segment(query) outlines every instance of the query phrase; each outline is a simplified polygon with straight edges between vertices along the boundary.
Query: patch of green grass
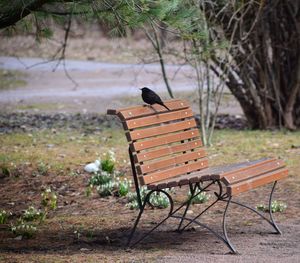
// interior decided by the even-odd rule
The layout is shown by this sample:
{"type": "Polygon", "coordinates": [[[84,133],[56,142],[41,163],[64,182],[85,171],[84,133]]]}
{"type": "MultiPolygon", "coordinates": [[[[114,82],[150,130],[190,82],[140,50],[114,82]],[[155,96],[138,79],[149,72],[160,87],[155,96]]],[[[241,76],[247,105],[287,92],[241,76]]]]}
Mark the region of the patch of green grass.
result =
{"type": "MultiPolygon", "coordinates": [[[[272,213],[280,212],[284,212],[284,211],[287,207],[287,205],[285,203],[274,200],[275,201],[272,201],[271,205],[271,209],[272,213]]],[[[269,212],[269,207],[265,205],[261,204],[258,204],[256,208],[261,211],[265,212],[269,212]]]]}
{"type": "Polygon", "coordinates": [[[19,71],[7,70],[0,69],[0,90],[8,89],[12,89],[24,86],[27,84],[24,78],[27,75],[24,73],[19,71]]]}
{"type": "Polygon", "coordinates": [[[247,130],[243,131],[229,130],[217,130],[213,139],[213,145],[207,150],[212,159],[214,164],[231,163],[240,161],[251,160],[259,158],[268,157],[281,158],[285,160],[288,166],[296,166],[300,169],[298,160],[300,152],[299,149],[292,149],[292,145],[300,145],[300,131],[293,132],[279,131],[255,131],[247,130]]]}
{"type": "Polygon", "coordinates": [[[33,103],[35,104],[18,105],[17,104],[16,109],[21,110],[54,110],[59,109],[63,107],[63,105],[55,103],[33,103]]]}
{"type": "MultiPolygon", "coordinates": [[[[52,173],[53,172],[69,175],[71,170],[99,158],[102,159],[104,153],[112,149],[117,153],[116,160],[116,167],[128,167],[128,148],[123,130],[116,128],[112,129],[108,128],[103,128],[99,133],[86,135],[74,130],[57,130],[55,133],[50,130],[43,130],[30,133],[18,133],[4,134],[0,135],[0,168],[11,171],[19,165],[29,164],[36,171],[52,173]]],[[[282,158],[287,164],[290,170],[290,174],[295,176],[299,174],[300,168],[299,158],[300,156],[300,149],[296,147],[291,147],[294,145],[300,145],[300,131],[294,132],[268,131],[256,131],[216,130],[213,140],[213,145],[207,149],[210,159],[210,165],[214,165],[239,162],[266,157],[282,158]]]]}
{"type": "Polygon", "coordinates": [[[27,164],[34,168],[39,173],[46,173],[67,171],[68,175],[72,169],[95,159],[112,148],[117,149],[119,160],[127,159],[126,144],[126,140],[124,135],[121,130],[104,129],[101,133],[86,135],[76,131],[57,130],[54,134],[51,130],[36,131],[31,133],[18,133],[4,134],[0,135],[0,168],[11,169],[19,165],[27,164]]]}
{"type": "MultiPolygon", "coordinates": [[[[210,198],[210,194],[205,193],[207,192],[203,192],[199,194],[198,194],[193,198],[191,203],[194,204],[201,204],[207,202],[210,198]]],[[[189,197],[191,197],[191,193],[189,193],[189,197]]]]}

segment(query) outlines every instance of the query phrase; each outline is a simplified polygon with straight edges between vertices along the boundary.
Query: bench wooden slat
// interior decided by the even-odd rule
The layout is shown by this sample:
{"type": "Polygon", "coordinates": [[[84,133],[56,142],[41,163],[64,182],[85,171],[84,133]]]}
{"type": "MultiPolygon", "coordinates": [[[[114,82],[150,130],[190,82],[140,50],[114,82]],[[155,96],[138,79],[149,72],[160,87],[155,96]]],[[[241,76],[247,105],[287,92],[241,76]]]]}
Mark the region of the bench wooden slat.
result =
{"type": "Polygon", "coordinates": [[[267,163],[272,162],[277,159],[271,158],[265,158],[260,161],[256,162],[252,162],[248,164],[250,165],[246,165],[239,168],[236,168],[230,169],[227,171],[217,173],[211,176],[213,180],[214,179],[220,179],[226,176],[229,176],[235,173],[241,172],[250,169],[252,167],[254,167],[262,165],[267,163]]]}
{"type": "MultiPolygon", "coordinates": [[[[143,117],[156,114],[159,112],[168,112],[168,110],[162,106],[157,104],[153,104],[151,108],[149,105],[142,105],[134,107],[127,108],[121,109],[115,111],[109,109],[106,113],[113,115],[118,115],[119,118],[123,121],[135,118],[143,117]]],[[[164,101],[164,103],[171,111],[174,110],[178,110],[188,108],[189,106],[187,102],[182,100],[167,100],[169,101],[164,101]]]]}
{"type": "MultiPolygon", "coordinates": [[[[107,115],[120,115],[123,113],[121,112],[126,112],[130,111],[134,112],[141,109],[141,108],[146,107],[148,106],[145,103],[144,105],[140,105],[134,106],[118,109],[107,109],[107,115]]],[[[123,116],[122,120],[125,120],[123,116]]],[[[151,112],[154,113],[153,109],[151,112]]],[[[131,116],[132,114],[133,113],[129,114],[131,116]]],[[[150,114],[150,110],[149,108],[149,112],[150,114]]],[[[180,100],[175,100],[178,101],[180,100]]],[[[117,116],[120,117],[122,116],[117,116]]]]}
{"type": "Polygon", "coordinates": [[[183,183],[186,183],[186,178],[189,178],[189,182],[194,183],[201,181],[204,181],[211,180],[218,175],[227,171],[237,170],[244,167],[250,167],[261,162],[263,162],[270,159],[266,158],[262,158],[262,159],[231,164],[221,165],[205,168],[199,171],[196,171],[192,173],[187,175],[183,175],[179,177],[169,178],[159,182],[158,184],[149,185],[148,188],[152,190],[155,189],[160,188],[164,185],[167,187],[165,188],[174,187],[179,185],[183,185],[183,183]]]}
{"type": "Polygon", "coordinates": [[[202,146],[202,142],[199,138],[195,140],[191,141],[162,148],[154,150],[151,150],[147,152],[142,153],[138,153],[134,156],[137,163],[146,161],[166,156],[167,155],[174,154],[180,152],[187,151],[193,149],[197,149],[197,148],[202,146]]]}
{"type": "Polygon", "coordinates": [[[194,183],[199,182],[202,180],[201,177],[197,176],[197,171],[190,174],[186,174],[179,176],[167,179],[153,184],[147,185],[147,187],[149,190],[160,189],[169,188],[185,185],[190,183],[188,182],[194,183]]]}
{"type": "Polygon", "coordinates": [[[271,160],[267,162],[260,163],[247,169],[243,168],[245,169],[230,172],[230,174],[223,177],[222,180],[226,185],[237,183],[248,179],[252,177],[258,176],[267,172],[268,172],[281,168],[285,166],[284,162],[281,160],[271,160]]]}
{"type": "Polygon", "coordinates": [[[265,184],[279,180],[284,178],[288,176],[288,169],[284,168],[271,172],[258,176],[252,179],[247,180],[239,183],[228,186],[228,194],[231,196],[250,190],[265,184]]]}
{"type": "MultiPolygon", "coordinates": [[[[189,174],[185,174],[175,177],[164,180],[153,184],[147,185],[147,188],[150,190],[160,189],[169,188],[186,185],[190,183],[196,183],[202,181],[202,177],[198,175],[198,171],[196,171],[189,174]]],[[[209,168],[207,168],[202,169],[205,170],[209,168]]]]}
{"type": "Polygon", "coordinates": [[[161,114],[152,115],[150,116],[133,119],[126,121],[125,126],[126,129],[131,129],[143,127],[166,122],[181,119],[193,117],[193,113],[191,109],[184,109],[182,110],[174,111],[161,113],[161,114]]]}
{"type": "Polygon", "coordinates": [[[164,135],[161,136],[157,138],[152,138],[147,140],[135,142],[131,144],[133,152],[135,152],[151,148],[162,145],[165,145],[170,143],[177,142],[185,140],[199,137],[199,133],[198,129],[194,129],[186,131],[172,134],[164,135]]]}
{"type": "Polygon", "coordinates": [[[188,120],[169,124],[154,127],[136,130],[127,133],[126,136],[128,136],[128,140],[131,141],[141,139],[148,138],[156,136],[174,132],[188,129],[195,128],[196,127],[196,123],[194,119],[190,119],[192,120],[188,120]]]}
{"type": "Polygon", "coordinates": [[[193,160],[200,159],[206,156],[205,150],[204,149],[200,149],[195,151],[178,155],[174,157],[146,164],[141,165],[137,167],[138,173],[141,174],[152,172],[156,170],[162,169],[170,166],[183,163],[189,161],[193,160]]]}
{"type": "Polygon", "coordinates": [[[197,162],[186,164],[184,164],[180,166],[172,168],[142,176],[139,177],[142,185],[156,182],[169,178],[184,174],[198,170],[202,169],[208,166],[208,160],[206,159],[201,159],[203,160],[198,160],[197,162]]]}

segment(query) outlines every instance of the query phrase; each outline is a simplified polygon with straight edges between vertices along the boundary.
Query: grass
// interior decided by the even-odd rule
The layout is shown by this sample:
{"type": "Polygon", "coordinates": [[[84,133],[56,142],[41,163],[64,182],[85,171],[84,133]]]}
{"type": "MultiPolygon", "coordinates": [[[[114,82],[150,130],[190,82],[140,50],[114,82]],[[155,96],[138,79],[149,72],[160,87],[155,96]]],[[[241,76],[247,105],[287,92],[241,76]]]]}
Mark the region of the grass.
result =
{"type": "Polygon", "coordinates": [[[285,160],[289,166],[299,166],[298,157],[299,159],[299,149],[293,149],[292,146],[296,145],[300,146],[300,132],[274,131],[252,131],[248,130],[244,131],[222,130],[216,132],[212,147],[208,149],[209,152],[216,164],[228,162],[235,162],[239,160],[243,161],[258,158],[268,157],[281,158],[285,160]]]}
{"type": "Polygon", "coordinates": [[[26,80],[25,82],[24,78],[26,75],[27,74],[18,71],[12,70],[6,70],[0,69],[0,90],[9,89],[13,89],[27,85],[26,84],[26,80]]]}
{"type": "MultiPolygon", "coordinates": [[[[0,135],[0,167],[12,168],[23,164],[27,164],[38,168],[42,167],[56,172],[68,170],[94,160],[110,149],[113,148],[117,154],[117,160],[122,164],[128,161],[126,141],[123,131],[119,129],[104,129],[96,134],[85,135],[73,130],[69,131],[59,130],[54,133],[50,130],[46,130],[29,133],[15,133],[0,135]]],[[[212,165],[248,160],[265,157],[279,157],[285,160],[290,167],[295,167],[295,169],[300,169],[299,158],[299,148],[292,148],[293,145],[300,146],[300,132],[259,131],[216,130],[213,142],[213,146],[208,149],[212,165]]]]}
{"type": "MultiPolygon", "coordinates": [[[[27,165],[35,167],[38,169],[42,167],[46,169],[45,166],[51,171],[58,172],[69,170],[94,160],[110,149],[116,147],[126,149],[125,142],[126,144],[125,137],[121,135],[121,131],[115,131],[110,129],[106,129],[99,134],[86,135],[76,131],[57,131],[54,133],[50,130],[46,130],[29,133],[16,133],[0,135],[0,167],[5,167],[12,169],[20,165],[27,165]]],[[[123,160],[126,156],[118,155],[117,160],[123,160]]]]}
{"type": "Polygon", "coordinates": [[[32,110],[53,110],[62,109],[65,107],[61,104],[53,103],[33,103],[35,104],[21,105],[17,105],[16,108],[18,110],[27,110],[25,111],[32,110]]]}

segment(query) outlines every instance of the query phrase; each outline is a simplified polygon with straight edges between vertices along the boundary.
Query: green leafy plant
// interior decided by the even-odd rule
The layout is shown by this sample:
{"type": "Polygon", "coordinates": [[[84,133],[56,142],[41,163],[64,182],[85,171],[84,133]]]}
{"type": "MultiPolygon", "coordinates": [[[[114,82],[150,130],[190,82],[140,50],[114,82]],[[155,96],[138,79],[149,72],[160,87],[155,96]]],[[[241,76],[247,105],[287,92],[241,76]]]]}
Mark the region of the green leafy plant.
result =
{"type": "MultiPolygon", "coordinates": [[[[143,186],[139,188],[140,193],[142,201],[146,198],[145,197],[149,191],[149,190],[146,189],[148,188],[143,186]]],[[[137,196],[136,192],[129,192],[127,196],[128,201],[131,202],[137,200],[137,196]]]]}
{"type": "Polygon", "coordinates": [[[168,197],[164,194],[160,192],[157,194],[152,194],[150,197],[150,203],[154,206],[158,208],[167,208],[170,204],[168,197]]]}
{"type": "Polygon", "coordinates": [[[113,172],[115,169],[115,165],[114,161],[113,161],[110,159],[105,159],[101,161],[101,164],[102,170],[110,173],[114,173],[113,172]]]}
{"type": "Polygon", "coordinates": [[[8,213],[7,211],[3,210],[1,211],[0,212],[0,224],[4,224],[8,221],[7,220],[11,214],[10,212],[8,213]]]}
{"type": "Polygon", "coordinates": [[[115,177],[124,177],[125,176],[125,172],[123,171],[115,170],[113,174],[115,177]]]}
{"type": "Polygon", "coordinates": [[[92,193],[93,187],[93,185],[89,185],[86,187],[85,194],[88,198],[92,193]]]}
{"type": "MultiPolygon", "coordinates": [[[[279,212],[283,212],[287,207],[287,205],[285,203],[276,201],[275,199],[274,201],[272,201],[271,205],[271,209],[272,213],[279,212]]],[[[265,212],[269,212],[269,207],[265,205],[261,204],[258,204],[256,208],[261,211],[265,212]]]]}
{"type": "Polygon", "coordinates": [[[116,161],[115,154],[114,152],[110,150],[107,154],[106,152],[104,159],[101,160],[101,167],[102,171],[105,171],[111,174],[115,171],[115,165],[116,161]]]}
{"type": "Polygon", "coordinates": [[[25,210],[23,214],[15,223],[11,223],[11,225],[10,229],[15,235],[20,236],[27,238],[32,238],[37,230],[37,224],[41,224],[44,220],[46,216],[46,214],[44,211],[38,210],[35,207],[31,206],[25,210]]]}
{"type": "Polygon", "coordinates": [[[138,201],[137,200],[133,200],[131,201],[127,204],[125,205],[128,207],[132,210],[137,209],[139,208],[138,201]]]}
{"type": "Polygon", "coordinates": [[[129,192],[131,184],[131,181],[126,178],[120,181],[120,177],[124,175],[122,172],[115,170],[115,165],[116,159],[113,151],[109,151],[105,156],[105,157],[101,162],[101,170],[92,175],[89,180],[88,185],[86,190],[86,194],[88,197],[91,193],[94,185],[98,193],[102,197],[104,197],[113,195],[122,197],[127,195],[129,192]]]}
{"type": "Polygon", "coordinates": [[[100,185],[99,184],[96,188],[96,189],[98,193],[101,197],[105,197],[108,196],[113,195],[113,194],[116,184],[114,181],[110,181],[104,184],[100,185]]]}
{"type": "MultiPolygon", "coordinates": [[[[204,203],[206,202],[210,199],[210,195],[205,192],[201,192],[201,193],[197,195],[192,199],[191,203],[194,204],[204,203]]],[[[189,197],[191,197],[191,195],[189,192],[189,197]]]]}
{"type": "Polygon", "coordinates": [[[51,188],[47,188],[44,192],[42,192],[41,196],[42,198],[41,203],[45,210],[47,211],[48,209],[55,210],[57,207],[57,197],[56,193],[51,190],[51,188]]]}
{"type": "Polygon", "coordinates": [[[121,181],[119,180],[112,180],[104,184],[98,185],[96,188],[97,191],[100,196],[103,197],[114,195],[117,196],[122,196],[120,197],[126,196],[129,192],[130,187],[131,185],[131,181],[125,178],[125,179],[121,181]]]}
{"type": "Polygon", "coordinates": [[[35,207],[31,206],[30,205],[24,212],[22,216],[22,221],[26,221],[27,222],[39,220],[40,222],[44,221],[46,215],[45,212],[41,211],[42,210],[37,210],[35,207]]]}
{"type": "Polygon", "coordinates": [[[40,162],[37,167],[37,170],[40,175],[46,175],[48,173],[49,167],[49,166],[42,162],[40,162]]]}
{"type": "Polygon", "coordinates": [[[9,168],[5,166],[3,166],[2,168],[1,166],[1,171],[0,176],[1,174],[2,173],[5,177],[9,177],[11,173],[9,168]]]}
{"type": "MultiPolygon", "coordinates": [[[[51,190],[51,188],[47,188],[46,190],[42,192],[41,197],[42,197],[41,204],[43,208],[41,209],[37,209],[33,206],[29,206],[24,212],[20,218],[16,222],[9,224],[11,225],[10,229],[15,235],[30,238],[34,235],[37,230],[38,225],[40,225],[46,218],[49,209],[55,210],[57,206],[57,197],[56,193],[51,190]]],[[[12,214],[10,212],[9,214],[4,210],[0,212],[0,222],[6,223],[8,216],[12,214]]]]}
{"type": "MultiPolygon", "coordinates": [[[[136,192],[129,192],[127,195],[127,197],[128,203],[125,205],[131,209],[138,209],[139,207],[138,205],[137,196],[136,192]]],[[[148,191],[146,187],[142,187],[138,190],[140,190],[140,193],[142,201],[144,201],[146,195],[148,191]]]]}
{"type": "Polygon", "coordinates": [[[24,237],[29,238],[33,237],[37,230],[37,228],[35,224],[27,222],[25,222],[22,220],[18,220],[16,224],[14,225],[13,223],[11,226],[11,230],[15,235],[24,237]]]}
{"type": "Polygon", "coordinates": [[[71,176],[75,177],[80,176],[80,171],[71,171],[69,174],[69,176],[71,176]]]}
{"type": "Polygon", "coordinates": [[[100,171],[93,175],[89,180],[89,185],[93,186],[97,186],[101,185],[106,184],[112,180],[112,178],[108,172],[106,171],[100,171]]]}
{"type": "MultiPolygon", "coordinates": [[[[156,193],[153,193],[150,197],[150,202],[154,207],[161,208],[167,208],[170,204],[168,197],[164,194],[160,192],[156,193]]],[[[130,192],[129,194],[128,192],[127,198],[128,202],[126,206],[130,208],[131,209],[137,209],[139,208],[137,196],[136,192],[130,192]]],[[[144,201],[146,196],[149,191],[146,187],[141,187],[140,189],[140,193],[142,201],[144,201]]],[[[167,190],[166,190],[167,192],[169,191],[167,190]]]]}
{"type": "Polygon", "coordinates": [[[131,184],[131,181],[126,179],[126,177],[124,180],[119,182],[118,185],[118,192],[119,196],[126,196],[129,192],[131,184]]]}

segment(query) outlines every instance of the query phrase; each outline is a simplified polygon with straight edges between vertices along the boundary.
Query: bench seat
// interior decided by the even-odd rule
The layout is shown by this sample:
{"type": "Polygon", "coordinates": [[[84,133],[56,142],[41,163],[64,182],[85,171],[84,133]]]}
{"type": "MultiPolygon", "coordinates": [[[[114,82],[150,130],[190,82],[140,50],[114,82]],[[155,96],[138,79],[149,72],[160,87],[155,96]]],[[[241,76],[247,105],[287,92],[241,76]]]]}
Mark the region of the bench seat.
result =
{"type": "Polygon", "coordinates": [[[226,186],[227,194],[230,196],[235,195],[268,183],[284,178],[288,175],[288,171],[283,161],[278,159],[267,158],[263,158],[258,160],[222,165],[209,167],[192,173],[175,177],[155,183],[147,185],[148,190],[157,190],[196,183],[211,180],[221,180],[226,186]]]}

